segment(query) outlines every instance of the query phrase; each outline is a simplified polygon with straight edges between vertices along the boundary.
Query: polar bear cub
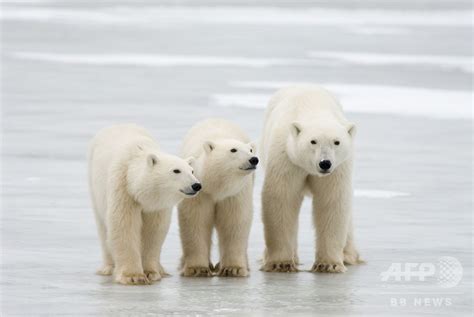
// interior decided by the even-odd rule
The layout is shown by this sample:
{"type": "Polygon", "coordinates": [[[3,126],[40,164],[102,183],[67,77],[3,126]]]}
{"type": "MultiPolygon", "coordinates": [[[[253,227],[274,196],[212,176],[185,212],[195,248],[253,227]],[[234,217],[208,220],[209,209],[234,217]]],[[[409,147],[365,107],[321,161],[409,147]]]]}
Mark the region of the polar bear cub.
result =
{"type": "Polygon", "coordinates": [[[89,155],[89,182],[92,201],[101,242],[104,264],[97,274],[106,275],[115,274],[116,281],[123,284],[144,284],[159,280],[166,274],[160,263],[161,248],[169,228],[173,206],[186,197],[195,196],[201,187],[199,182],[193,174],[193,158],[184,159],[161,152],[151,136],[145,129],[130,124],[113,126],[102,130],[92,139],[89,155]]]}
{"type": "Polygon", "coordinates": [[[182,146],[182,156],[196,156],[195,173],[202,183],[202,191],[199,196],[181,202],[178,207],[179,222],[183,253],[181,266],[182,276],[212,276],[214,268],[211,262],[211,240],[213,228],[216,228],[219,246],[220,260],[215,269],[219,276],[248,276],[248,270],[247,247],[253,212],[253,195],[254,171],[258,163],[258,159],[255,155],[255,146],[239,127],[225,120],[219,119],[210,119],[197,124],[187,133],[182,146]]]}
{"type": "Polygon", "coordinates": [[[309,192],[313,198],[313,217],[317,235],[315,260],[312,272],[343,272],[347,270],[344,264],[355,264],[361,262],[353,240],[352,217],[351,213],[353,192],[352,185],[353,141],[356,129],[354,124],[345,119],[342,108],[333,96],[322,88],[311,85],[299,85],[280,90],[271,99],[266,111],[262,144],[262,155],[266,170],[262,195],[262,210],[266,247],[262,271],[289,272],[297,271],[298,258],[297,251],[297,239],[298,217],[304,194],[309,192]]]}

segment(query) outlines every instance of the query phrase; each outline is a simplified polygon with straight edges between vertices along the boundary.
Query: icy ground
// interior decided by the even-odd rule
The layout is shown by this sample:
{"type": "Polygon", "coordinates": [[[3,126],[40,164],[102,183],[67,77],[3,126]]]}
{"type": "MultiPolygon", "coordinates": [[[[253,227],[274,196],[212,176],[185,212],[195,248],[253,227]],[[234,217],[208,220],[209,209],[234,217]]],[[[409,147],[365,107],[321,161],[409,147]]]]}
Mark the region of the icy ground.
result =
{"type": "MultiPolygon", "coordinates": [[[[72,315],[123,316],[132,315],[307,315],[438,315],[455,316],[472,315],[472,57],[471,2],[466,0],[334,1],[216,1],[212,0],[188,1],[96,1],[2,1],[2,103],[1,316],[72,315]],[[129,287],[114,284],[110,278],[93,275],[100,264],[100,251],[87,190],[85,153],[89,139],[100,127],[119,122],[136,122],[150,129],[164,149],[175,153],[186,130],[198,120],[212,116],[228,118],[243,126],[253,138],[258,139],[266,100],[277,87],[295,82],[322,82],[339,96],[350,118],[358,124],[354,211],[357,243],[367,265],[352,267],[341,275],[302,273],[294,274],[261,273],[258,269],[264,246],[260,210],[261,170],[255,188],[255,216],[250,242],[251,277],[242,279],[217,278],[205,279],[181,278],[177,271],[180,249],[176,216],[164,246],[163,265],[173,276],[151,286],[129,287]],[[406,274],[384,280],[384,274],[395,262],[406,274]],[[457,261],[462,265],[463,275],[454,267],[457,261]]],[[[305,202],[300,218],[299,250],[303,271],[311,267],[315,253],[309,201],[305,202]]]]}

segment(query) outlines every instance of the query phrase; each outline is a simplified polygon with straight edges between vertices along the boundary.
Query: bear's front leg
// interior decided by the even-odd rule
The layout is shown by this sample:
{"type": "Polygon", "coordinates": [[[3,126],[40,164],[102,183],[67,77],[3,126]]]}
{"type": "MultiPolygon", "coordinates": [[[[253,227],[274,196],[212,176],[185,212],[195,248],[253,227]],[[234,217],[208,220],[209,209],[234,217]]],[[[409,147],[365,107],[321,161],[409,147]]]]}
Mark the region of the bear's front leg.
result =
{"type": "Polygon", "coordinates": [[[264,256],[264,262],[261,270],[268,272],[297,272],[298,259],[297,252],[297,242],[298,220],[299,212],[303,199],[304,180],[306,176],[299,171],[294,169],[283,172],[283,165],[267,168],[262,195],[262,211],[266,248],[264,256]]]}
{"type": "Polygon", "coordinates": [[[351,186],[341,181],[341,175],[331,175],[323,178],[313,180],[312,184],[318,186],[313,186],[313,217],[316,229],[316,259],[311,271],[316,272],[341,273],[347,270],[344,264],[344,248],[346,244],[351,210],[352,192],[351,186]],[[331,192],[327,192],[329,188],[331,192]]]}
{"type": "Polygon", "coordinates": [[[214,203],[206,193],[200,193],[197,197],[183,200],[178,207],[179,224],[183,253],[181,264],[181,275],[187,277],[211,277],[213,271],[210,259],[212,231],[214,220],[214,203]]]}
{"type": "Polygon", "coordinates": [[[246,277],[249,273],[247,254],[248,242],[253,214],[253,210],[252,205],[253,201],[252,196],[252,186],[248,185],[238,195],[228,198],[218,203],[216,207],[216,228],[219,242],[220,260],[216,268],[218,276],[225,277],[246,277]]]}
{"type": "Polygon", "coordinates": [[[161,250],[170,226],[172,210],[161,210],[154,212],[142,212],[143,223],[142,236],[142,260],[144,273],[150,281],[156,281],[161,280],[161,278],[169,275],[164,270],[160,263],[160,258],[161,250]]]}
{"type": "Polygon", "coordinates": [[[149,281],[143,271],[141,257],[141,240],[142,218],[140,208],[133,202],[125,202],[120,200],[111,203],[107,215],[108,227],[108,242],[114,258],[115,266],[115,280],[122,284],[134,285],[139,284],[149,284],[149,281]]]}

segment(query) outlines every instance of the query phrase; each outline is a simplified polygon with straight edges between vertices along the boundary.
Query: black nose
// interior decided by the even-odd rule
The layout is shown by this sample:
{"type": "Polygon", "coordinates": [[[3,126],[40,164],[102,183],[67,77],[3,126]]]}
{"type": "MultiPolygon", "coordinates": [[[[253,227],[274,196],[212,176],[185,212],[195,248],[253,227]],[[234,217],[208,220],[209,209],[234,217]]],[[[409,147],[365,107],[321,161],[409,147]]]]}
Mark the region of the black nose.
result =
{"type": "Polygon", "coordinates": [[[259,159],[257,157],[253,157],[249,159],[249,162],[253,165],[255,166],[256,165],[259,163],[259,159]]]}
{"type": "Polygon", "coordinates": [[[326,171],[330,169],[332,165],[331,162],[332,161],[326,160],[322,160],[321,162],[320,160],[319,166],[322,170],[326,171]]]}
{"type": "Polygon", "coordinates": [[[193,190],[197,192],[197,191],[201,190],[202,187],[200,183],[195,183],[191,186],[193,190]]]}

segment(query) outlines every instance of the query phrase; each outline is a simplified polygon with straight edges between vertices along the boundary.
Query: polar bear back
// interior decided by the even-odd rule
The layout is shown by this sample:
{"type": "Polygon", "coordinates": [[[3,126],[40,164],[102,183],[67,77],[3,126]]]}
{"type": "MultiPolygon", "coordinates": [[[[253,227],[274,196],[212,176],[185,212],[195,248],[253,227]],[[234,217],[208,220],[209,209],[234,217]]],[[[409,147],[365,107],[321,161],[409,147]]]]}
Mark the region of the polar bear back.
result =
{"type": "Polygon", "coordinates": [[[249,143],[250,139],[240,127],[229,121],[222,119],[214,118],[216,119],[208,119],[200,122],[193,126],[186,135],[182,144],[181,151],[181,157],[185,157],[192,156],[196,158],[200,157],[204,150],[202,145],[207,141],[216,141],[220,139],[234,139],[245,143],[249,143]]]}
{"type": "Polygon", "coordinates": [[[92,169],[91,174],[92,177],[101,175],[102,173],[105,178],[110,166],[116,163],[118,160],[126,162],[130,157],[138,151],[137,145],[144,147],[152,147],[157,148],[157,145],[150,134],[145,129],[133,124],[122,124],[104,128],[98,132],[91,142],[89,152],[89,165],[92,169]]]}
{"type": "Polygon", "coordinates": [[[89,183],[92,195],[92,199],[96,210],[103,212],[107,209],[106,200],[107,194],[107,182],[112,172],[117,173],[117,169],[123,168],[125,174],[125,168],[127,167],[127,163],[135,153],[139,150],[137,145],[158,148],[152,137],[145,129],[133,124],[120,124],[100,130],[92,140],[90,145],[88,158],[89,162],[89,183]]]}

